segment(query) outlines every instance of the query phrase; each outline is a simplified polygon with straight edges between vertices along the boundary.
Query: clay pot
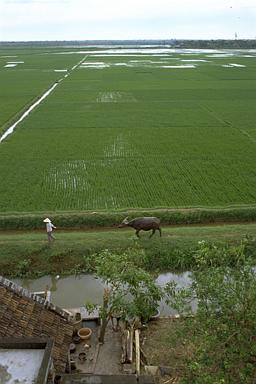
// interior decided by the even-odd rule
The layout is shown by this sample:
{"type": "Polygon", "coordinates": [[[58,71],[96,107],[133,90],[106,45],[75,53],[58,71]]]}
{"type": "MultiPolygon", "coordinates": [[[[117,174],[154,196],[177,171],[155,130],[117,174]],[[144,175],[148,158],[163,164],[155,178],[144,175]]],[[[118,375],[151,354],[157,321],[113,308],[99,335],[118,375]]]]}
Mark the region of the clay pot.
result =
{"type": "Polygon", "coordinates": [[[92,331],[90,328],[84,327],[86,328],[80,328],[78,332],[78,336],[82,339],[80,340],[87,340],[91,337],[92,331]]]}
{"type": "Polygon", "coordinates": [[[76,345],[73,343],[71,343],[69,348],[70,352],[70,353],[74,353],[76,349],[76,345]]]}
{"type": "Polygon", "coordinates": [[[80,354],[79,352],[78,359],[82,362],[86,361],[86,353],[85,352],[81,352],[80,354]]]}
{"type": "Polygon", "coordinates": [[[79,344],[81,339],[80,340],[80,336],[79,335],[75,335],[75,337],[74,335],[72,339],[75,344],[79,344]]]}

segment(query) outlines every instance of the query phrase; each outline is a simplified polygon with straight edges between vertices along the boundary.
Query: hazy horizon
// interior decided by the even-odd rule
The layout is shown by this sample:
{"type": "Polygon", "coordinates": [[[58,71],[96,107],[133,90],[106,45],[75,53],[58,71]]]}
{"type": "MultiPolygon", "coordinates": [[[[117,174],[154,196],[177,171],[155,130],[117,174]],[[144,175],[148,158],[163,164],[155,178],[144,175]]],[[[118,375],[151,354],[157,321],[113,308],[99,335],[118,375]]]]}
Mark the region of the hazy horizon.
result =
{"type": "Polygon", "coordinates": [[[206,5],[204,0],[160,0],[156,1],[144,0],[129,0],[122,2],[114,0],[0,0],[0,42],[13,41],[17,42],[28,41],[53,41],[96,40],[184,40],[252,39],[256,38],[256,0],[220,0],[208,1],[206,5]]]}
{"type": "Polygon", "coordinates": [[[164,39],[166,38],[158,39],[152,39],[148,38],[150,39],[81,39],[73,39],[67,40],[69,39],[61,40],[53,40],[47,39],[49,40],[0,40],[0,43],[42,43],[46,42],[44,43],[50,42],[48,43],[57,42],[112,42],[110,41],[117,42],[155,42],[153,41],[160,42],[166,42],[166,45],[168,45],[168,41],[173,41],[171,40],[180,41],[216,41],[220,40],[231,41],[237,40],[235,41],[244,40],[256,40],[256,38],[240,39],[231,38],[229,39],[225,39],[221,38],[217,39],[202,39],[204,38],[192,39],[187,38],[181,39],[164,39]]]}

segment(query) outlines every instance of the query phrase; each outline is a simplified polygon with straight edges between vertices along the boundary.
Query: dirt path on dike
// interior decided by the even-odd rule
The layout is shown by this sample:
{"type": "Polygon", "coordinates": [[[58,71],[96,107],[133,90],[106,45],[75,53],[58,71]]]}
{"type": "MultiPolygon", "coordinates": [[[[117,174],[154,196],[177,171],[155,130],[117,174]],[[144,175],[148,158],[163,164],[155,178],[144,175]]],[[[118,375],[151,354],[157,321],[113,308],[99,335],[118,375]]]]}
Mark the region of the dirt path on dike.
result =
{"type": "MultiPolygon", "coordinates": [[[[189,228],[211,227],[230,226],[240,225],[242,226],[255,225],[256,223],[255,221],[247,222],[236,221],[232,222],[225,221],[225,222],[202,223],[184,224],[185,223],[180,224],[166,225],[165,224],[161,225],[161,228],[182,228],[180,227],[189,228]]],[[[119,229],[117,225],[115,226],[97,226],[91,227],[85,226],[84,228],[66,227],[57,227],[58,232],[66,233],[71,232],[83,233],[85,232],[89,233],[100,232],[109,232],[118,230],[123,231],[129,230],[132,228],[125,228],[119,229]]],[[[41,229],[16,229],[12,230],[8,229],[9,230],[0,229],[0,235],[9,235],[26,233],[31,234],[35,233],[36,234],[45,233],[45,228],[41,229]]]]}

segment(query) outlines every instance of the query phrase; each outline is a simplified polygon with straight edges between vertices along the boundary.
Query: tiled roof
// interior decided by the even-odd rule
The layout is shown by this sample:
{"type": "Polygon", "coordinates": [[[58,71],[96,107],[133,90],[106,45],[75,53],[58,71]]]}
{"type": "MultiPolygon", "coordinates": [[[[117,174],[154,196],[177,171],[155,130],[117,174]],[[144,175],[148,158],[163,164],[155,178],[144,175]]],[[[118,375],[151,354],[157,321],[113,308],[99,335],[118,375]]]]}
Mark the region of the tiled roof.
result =
{"type": "Polygon", "coordinates": [[[73,326],[70,321],[70,317],[68,313],[45,300],[12,282],[0,276],[0,337],[48,337],[54,339],[54,346],[52,355],[55,368],[58,372],[64,372],[65,370],[69,348],[72,338],[73,326]]]}

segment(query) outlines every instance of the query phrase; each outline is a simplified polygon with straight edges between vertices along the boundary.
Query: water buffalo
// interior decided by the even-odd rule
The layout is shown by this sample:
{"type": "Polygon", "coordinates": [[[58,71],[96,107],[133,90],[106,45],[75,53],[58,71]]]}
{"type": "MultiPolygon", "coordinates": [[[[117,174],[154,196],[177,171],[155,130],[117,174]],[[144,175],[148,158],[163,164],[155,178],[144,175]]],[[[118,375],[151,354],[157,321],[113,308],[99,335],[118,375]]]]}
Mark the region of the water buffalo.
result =
{"type": "Polygon", "coordinates": [[[139,237],[139,233],[141,229],[142,230],[147,231],[152,230],[150,237],[152,237],[156,230],[156,228],[159,232],[159,233],[161,237],[160,221],[161,220],[155,217],[141,217],[133,219],[129,221],[127,216],[118,227],[121,228],[127,226],[131,227],[135,229],[137,237],[139,237]]]}

